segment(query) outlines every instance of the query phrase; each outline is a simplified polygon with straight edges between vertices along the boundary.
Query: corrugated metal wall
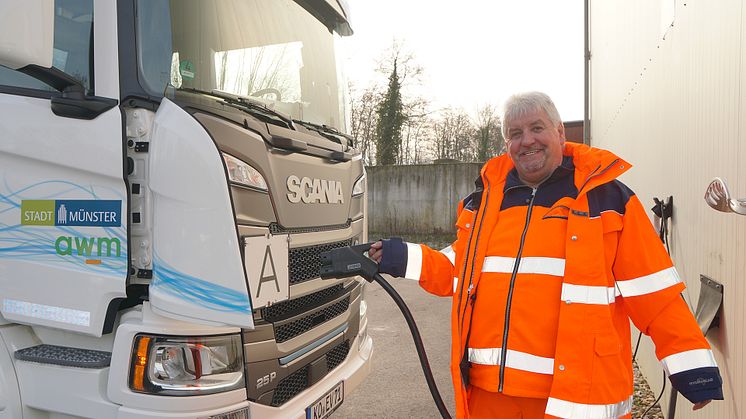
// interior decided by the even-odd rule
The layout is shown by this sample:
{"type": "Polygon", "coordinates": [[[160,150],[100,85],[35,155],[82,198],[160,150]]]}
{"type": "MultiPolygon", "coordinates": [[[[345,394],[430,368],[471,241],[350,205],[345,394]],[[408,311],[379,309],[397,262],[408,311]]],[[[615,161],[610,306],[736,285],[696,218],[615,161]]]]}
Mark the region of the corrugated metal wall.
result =
{"type": "MultiPolygon", "coordinates": [[[[590,2],[591,55],[591,142],[594,146],[611,149],[635,166],[622,180],[635,190],[643,203],[653,206],[652,197],[674,196],[674,218],[671,231],[672,254],[680,273],[688,285],[687,298],[693,306],[697,303],[700,273],[725,284],[723,316],[720,328],[711,330],[707,337],[713,347],[725,384],[725,401],[713,403],[701,411],[692,412],[690,403],[679,397],[676,418],[746,418],[746,217],[716,212],[707,206],[702,197],[708,184],[714,176],[725,178],[735,198],[746,198],[746,113],[745,70],[746,48],[745,7],[737,0],[698,1],[690,0],[605,0],[590,2]]],[[[655,392],[660,390],[662,374],[649,339],[645,337],[639,358],[644,372],[655,392]]],[[[662,401],[667,412],[667,393],[662,401]]]]}

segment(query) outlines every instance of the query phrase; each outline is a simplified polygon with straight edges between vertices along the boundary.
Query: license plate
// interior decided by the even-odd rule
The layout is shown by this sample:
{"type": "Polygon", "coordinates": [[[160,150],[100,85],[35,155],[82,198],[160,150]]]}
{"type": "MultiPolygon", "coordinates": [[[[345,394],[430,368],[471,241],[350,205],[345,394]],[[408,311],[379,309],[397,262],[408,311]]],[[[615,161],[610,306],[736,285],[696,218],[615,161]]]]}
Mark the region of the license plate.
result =
{"type": "Polygon", "coordinates": [[[323,419],[329,417],[333,411],[337,409],[342,404],[344,396],[344,382],[340,382],[332,389],[306,409],[306,419],[323,419]]]}

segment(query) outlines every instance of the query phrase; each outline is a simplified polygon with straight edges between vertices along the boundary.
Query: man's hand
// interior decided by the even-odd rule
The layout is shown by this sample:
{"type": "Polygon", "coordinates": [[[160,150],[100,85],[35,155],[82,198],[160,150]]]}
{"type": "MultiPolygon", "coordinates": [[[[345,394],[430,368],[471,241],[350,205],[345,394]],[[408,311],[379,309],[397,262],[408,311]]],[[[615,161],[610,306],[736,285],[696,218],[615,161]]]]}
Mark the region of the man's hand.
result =
{"type": "Polygon", "coordinates": [[[713,400],[707,400],[705,401],[704,401],[697,403],[694,404],[692,410],[696,411],[704,407],[712,401],[713,400]]]}
{"type": "Polygon", "coordinates": [[[371,245],[370,249],[368,253],[368,257],[378,263],[380,263],[381,260],[383,256],[383,248],[382,250],[383,245],[382,241],[379,240],[371,245]]]}
{"type": "Polygon", "coordinates": [[[368,257],[375,262],[379,264],[379,272],[389,274],[395,277],[404,277],[406,273],[407,261],[407,244],[400,238],[394,237],[392,238],[380,240],[372,244],[368,252],[368,257]]]}

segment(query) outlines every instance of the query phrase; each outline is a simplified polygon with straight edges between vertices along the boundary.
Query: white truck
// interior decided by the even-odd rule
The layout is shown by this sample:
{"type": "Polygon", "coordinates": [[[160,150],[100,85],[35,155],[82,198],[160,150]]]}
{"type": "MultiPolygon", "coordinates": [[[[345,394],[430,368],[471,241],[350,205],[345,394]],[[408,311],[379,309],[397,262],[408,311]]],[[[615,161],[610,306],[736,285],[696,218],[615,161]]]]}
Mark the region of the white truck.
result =
{"type": "Polygon", "coordinates": [[[373,344],[367,332],[364,280],[320,280],[320,252],[366,241],[365,172],[360,155],[344,132],[347,125],[346,88],[337,53],[340,36],[351,35],[346,6],[334,0],[4,0],[0,5],[0,418],[323,418],[330,415],[369,372],[373,344]]]}

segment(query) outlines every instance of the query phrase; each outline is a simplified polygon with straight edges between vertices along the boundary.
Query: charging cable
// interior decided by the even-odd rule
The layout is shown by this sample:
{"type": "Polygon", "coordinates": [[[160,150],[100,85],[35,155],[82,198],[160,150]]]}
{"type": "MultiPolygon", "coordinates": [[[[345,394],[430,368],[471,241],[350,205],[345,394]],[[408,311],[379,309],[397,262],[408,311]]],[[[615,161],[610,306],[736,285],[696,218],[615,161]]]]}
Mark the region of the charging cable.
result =
{"type": "Polygon", "coordinates": [[[419,331],[411,313],[401,297],[395,290],[382,276],[378,271],[378,264],[364,254],[369,250],[372,243],[363,244],[335,249],[320,254],[321,264],[320,275],[322,279],[346,278],[358,275],[370,282],[377,282],[389,295],[394,301],[404,316],[414,341],[424,375],[432,397],[443,419],[452,419],[437,388],[419,331]]]}

